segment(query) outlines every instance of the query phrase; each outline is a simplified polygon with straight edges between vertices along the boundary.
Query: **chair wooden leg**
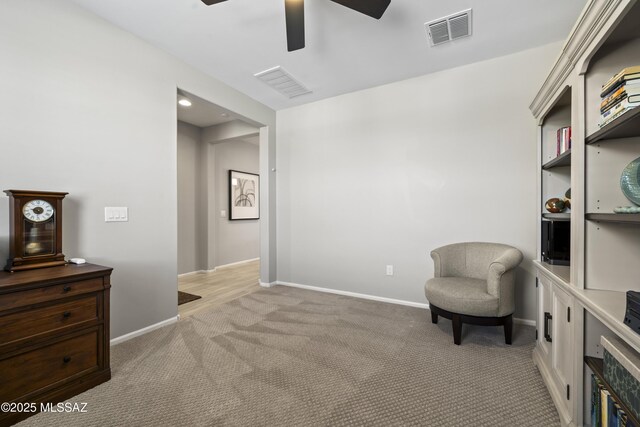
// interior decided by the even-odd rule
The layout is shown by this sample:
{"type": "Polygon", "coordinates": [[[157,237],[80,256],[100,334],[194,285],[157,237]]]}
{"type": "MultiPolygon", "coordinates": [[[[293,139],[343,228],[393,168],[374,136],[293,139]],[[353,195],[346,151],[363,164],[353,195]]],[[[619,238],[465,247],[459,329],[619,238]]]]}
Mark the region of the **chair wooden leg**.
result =
{"type": "Polygon", "coordinates": [[[504,321],[504,326],[505,342],[508,346],[512,344],[512,338],[513,322],[512,315],[507,316],[504,321]]]}
{"type": "Polygon", "coordinates": [[[431,319],[433,324],[437,324],[438,322],[438,314],[431,310],[431,319]]]}
{"type": "Polygon", "coordinates": [[[461,316],[457,314],[453,314],[452,318],[452,322],[454,339],[454,344],[458,345],[462,344],[461,343],[462,321],[461,316]]]}

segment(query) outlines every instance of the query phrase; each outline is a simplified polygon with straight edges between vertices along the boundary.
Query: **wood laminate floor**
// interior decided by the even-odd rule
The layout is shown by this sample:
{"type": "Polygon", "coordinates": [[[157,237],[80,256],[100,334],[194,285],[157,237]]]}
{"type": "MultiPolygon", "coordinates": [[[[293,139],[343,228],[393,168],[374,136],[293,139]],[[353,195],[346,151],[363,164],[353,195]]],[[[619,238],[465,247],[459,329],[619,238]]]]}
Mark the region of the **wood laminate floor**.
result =
{"type": "Polygon", "coordinates": [[[178,287],[180,291],[202,296],[202,298],[179,306],[179,313],[182,318],[190,316],[203,309],[209,308],[232,300],[260,289],[259,282],[259,271],[260,261],[256,260],[243,264],[220,268],[213,272],[207,273],[198,273],[178,278],[178,287]]]}

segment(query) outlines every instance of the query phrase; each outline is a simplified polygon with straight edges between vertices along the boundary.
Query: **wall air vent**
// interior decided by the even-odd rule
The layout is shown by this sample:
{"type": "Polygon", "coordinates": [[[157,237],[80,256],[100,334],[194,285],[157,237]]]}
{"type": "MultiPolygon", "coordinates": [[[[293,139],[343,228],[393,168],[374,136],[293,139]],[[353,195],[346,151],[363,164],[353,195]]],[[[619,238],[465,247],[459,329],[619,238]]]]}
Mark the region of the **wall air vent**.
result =
{"type": "Polygon", "coordinates": [[[472,31],[471,20],[472,9],[468,9],[463,11],[425,23],[427,33],[431,46],[435,46],[454,40],[471,35],[472,31]]]}
{"type": "Polygon", "coordinates": [[[304,94],[311,93],[311,91],[300,83],[281,67],[277,66],[253,75],[280,93],[289,98],[293,98],[304,94]]]}

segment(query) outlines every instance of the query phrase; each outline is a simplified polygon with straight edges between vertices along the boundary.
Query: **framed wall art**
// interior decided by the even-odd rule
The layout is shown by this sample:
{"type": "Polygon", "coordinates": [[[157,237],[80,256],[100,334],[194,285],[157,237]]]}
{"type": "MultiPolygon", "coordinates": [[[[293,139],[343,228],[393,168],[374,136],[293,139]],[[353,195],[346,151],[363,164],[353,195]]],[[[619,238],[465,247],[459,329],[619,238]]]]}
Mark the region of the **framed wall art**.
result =
{"type": "Polygon", "coordinates": [[[259,219],[260,215],[259,202],[259,175],[233,170],[229,170],[229,220],[252,220],[259,219]]]}

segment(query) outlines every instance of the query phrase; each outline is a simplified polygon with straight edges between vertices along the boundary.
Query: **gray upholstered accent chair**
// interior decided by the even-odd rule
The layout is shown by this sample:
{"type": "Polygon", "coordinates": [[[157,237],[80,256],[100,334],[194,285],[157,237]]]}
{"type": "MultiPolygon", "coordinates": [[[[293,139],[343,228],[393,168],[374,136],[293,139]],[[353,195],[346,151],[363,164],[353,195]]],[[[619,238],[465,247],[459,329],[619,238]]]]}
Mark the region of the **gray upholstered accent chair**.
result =
{"type": "Polygon", "coordinates": [[[496,326],[503,324],[506,344],[511,344],[512,334],[512,315],[515,309],[514,291],[515,283],[515,269],[523,259],[522,253],[517,249],[507,245],[495,243],[470,242],[453,244],[441,247],[430,252],[435,266],[434,278],[427,280],[425,287],[425,294],[429,304],[433,324],[437,323],[439,315],[452,320],[455,345],[461,343],[462,323],[496,326]]]}

